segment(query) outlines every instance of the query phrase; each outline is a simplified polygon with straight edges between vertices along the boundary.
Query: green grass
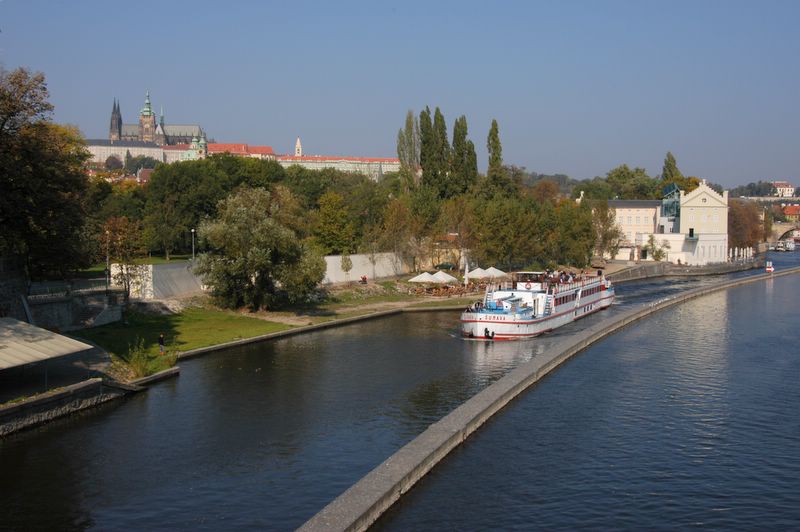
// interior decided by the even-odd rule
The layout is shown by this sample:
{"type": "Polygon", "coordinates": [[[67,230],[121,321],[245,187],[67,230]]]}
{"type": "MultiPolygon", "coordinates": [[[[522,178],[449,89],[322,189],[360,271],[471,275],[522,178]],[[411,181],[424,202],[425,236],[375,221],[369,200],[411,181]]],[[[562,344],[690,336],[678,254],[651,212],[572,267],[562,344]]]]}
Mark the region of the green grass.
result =
{"type": "Polygon", "coordinates": [[[129,311],[125,313],[123,321],[105,326],[73,332],[74,337],[87,339],[99,345],[108,351],[122,358],[126,358],[130,347],[134,347],[140,339],[145,350],[158,353],[158,336],[163,332],[167,343],[182,351],[275,332],[293,328],[289,325],[236,315],[217,310],[201,308],[188,308],[179,314],[165,315],[146,314],[129,311]]]}
{"type": "Polygon", "coordinates": [[[475,295],[468,297],[453,298],[422,302],[410,305],[411,308],[430,308],[454,306],[466,306],[482,298],[482,294],[475,294],[475,295]]]}

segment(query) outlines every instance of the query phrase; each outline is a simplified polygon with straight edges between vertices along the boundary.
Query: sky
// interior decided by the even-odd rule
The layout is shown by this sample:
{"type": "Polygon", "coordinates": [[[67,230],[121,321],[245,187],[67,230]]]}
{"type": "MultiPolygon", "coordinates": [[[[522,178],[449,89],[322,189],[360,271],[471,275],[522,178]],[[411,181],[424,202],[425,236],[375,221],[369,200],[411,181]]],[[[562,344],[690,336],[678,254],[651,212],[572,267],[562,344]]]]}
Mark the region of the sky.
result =
{"type": "Polygon", "coordinates": [[[682,172],[730,187],[760,180],[784,179],[800,186],[800,109],[797,104],[800,84],[800,1],[671,0],[501,1],[308,2],[186,1],[80,1],[0,0],[0,66],[7,70],[22,66],[46,74],[55,121],[77,125],[88,138],[107,138],[113,99],[119,99],[124,123],[136,123],[148,90],[156,112],[163,107],[167,124],[198,124],[216,141],[272,146],[277,153],[292,153],[296,137],[301,136],[305,154],[396,157],[396,137],[408,110],[440,107],[451,135],[454,119],[465,114],[482,172],[487,168],[486,138],[493,118],[498,121],[505,162],[540,173],[564,173],[577,180],[602,175],[620,164],[642,167],[652,176],[660,174],[667,150],[673,153],[682,172]]]}

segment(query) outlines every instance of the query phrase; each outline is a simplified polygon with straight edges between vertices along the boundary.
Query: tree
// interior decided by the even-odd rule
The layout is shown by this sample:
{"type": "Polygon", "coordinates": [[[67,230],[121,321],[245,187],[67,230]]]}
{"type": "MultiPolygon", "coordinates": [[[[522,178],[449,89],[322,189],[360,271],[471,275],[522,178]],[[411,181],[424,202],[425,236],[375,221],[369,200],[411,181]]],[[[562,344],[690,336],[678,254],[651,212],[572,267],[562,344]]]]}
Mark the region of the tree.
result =
{"type": "Polygon", "coordinates": [[[327,254],[342,254],[349,253],[355,246],[355,229],[354,224],[345,208],[344,198],[335,191],[327,191],[320,199],[316,227],[314,234],[318,242],[327,254]]]}
{"type": "Polygon", "coordinates": [[[33,277],[64,276],[75,269],[86,265],[89,257],[84,230],[85,221],[84,196],[89,185],[83,166],[89,156],[82,138],[76,128],[56,125],[48,121],[52,106],[47,100],[48,96],[44,75],[40,73],[33,74],[22,67],[12,71],[0,70],[0,192],[0,254],[16,254],[24,257],[29,272],[33,277]]]}
{"type": "Polygon", "coordinates": [[[413,186],[418,184],[418,177],[420,166],[420,129],[419,122],[414,115],[413,111],[409,110],[406,116],[405,127],[398,132],[397,149],[398,157],[400,160],[400,171],[405,190],[408,191],[413,186]]]}
{"type": "Polygon", "coordinates": [[[114,155],[110,155],[106,160],[104,164],[106,170],[112,171],[119,170],[123,168],[123,163],[118,156],[114,155]]]}
{"type": "MultiPolygon", "coordinates": [[[[497,121],[493,119],[492,124],[487,139],[487,147],[489,156],[488,167],[486,177],[486,188],[489,195],[495,194],[512,195],[517,192],[519,183],[515,183],[508,174],[507,169],[503,164],[502,153],[502,149],[497,121]]],[[[518,174],[516,177],[521,178],[518,174]]]]}
{"type": "Polygon", "coordinates": [[[428,106],[420,113],[419,121],[420,141],[420,163],[422,170],[422,182],[429,182],[434,179],[436,173],[435,162],[435,145],[431,112],[428,106]]]}
{"type": "Polygon", "coordinates": [[[477,159],[475,151],[474,144],[467,138],[468,130],[466,117],[463,115],[454,122],[453,132],[452,155],[450,172],[452,177],[451,181],[452,185],[452,190],[448,190],[445,198],[453,197],[455,195],[464,193],[477,181],[477,159]]]}
{"type": "Polygon", "coordinates": [[[139,222],[131,220],[123,216],[109,218],[103,226],[105,250],[111,262],[117,265],[117,269],[113,275],[114,283],[123,286],[125,298],[129,298],[132,286],[141,281],[144,266],[136,264],[135,259],[141,255],[143,251],[141,236],[142,232],[139,222]]]}
{"type": "Polygon", "coordinates": [[[645,169],[639,167],[632,169],[625,163],[607,172],[606,179],[617,199],[658,199],[660,192],[659,183],[655,180],[648,176],[645,169]]]}
{"type": "Polygon", "coordinates": [[[297,302],[307,299],[325,275],[325,263],[320,254],[306,243],[299,241],[294,233],[268,214],[273,210],[271,203],[273,199],[265,189],[244,187],[219,204],[217,218],[200,223],[199,235],[211,251],[199,255],[196,270],[211,289],[212,295],[219,304],[231,308],[247,306],[253,310],[273,307],[285,302],[297,302]]]}
{"type": "Polygon", "coordinates": [[[661,178],[664,184],[673,183],[678,183],[683,180],[683,176],[677,166],[676,160],[673,154],[668,150],[664,161],[661,178]]]}
{"type": "Polygon", "coordinates": [[[487,139],[487,148],[489,156],[487,176],[491,181],[496,181],[504,177],[503,167],[502,150],[499,134],[499,128],[496,119],[493,119],[487,139]]]}
{"type": "Polygon", "coordinates": [[[607,257],[614,260],[620,247],[624,234],[617,224],[615,210],[609,207],[607,201],[596,201],[592,203],[593,212],[592,223],[595,235],[595,243],[594,248],[595,254],[601,257],[607,257]]]}
{"type": "Polygon", "coordinates": [[[648,239],[648,243],[642,248],[647,251],[653,259],[655,261],[659,262],[665,259],[667,255],[667,251],[672,247],[667,240],[663,240],[660,245],[656,240],[655,235],[651,234],[648,239]]]}
{"type": "Polygon", "coordinates": [[[764,239],[764,231],[760,215],[760,207],[755,203],[751,201],[745,201],[738,199],[730,199],[728,207],[728,243],[730,248],[746,248],[754,246],[764,239]]]}
{"type": "Polygon", "coordinates": [[[349,273],[353,267],[353,263],[351,258],[349,254],[345,253],[341,255],[341,268],[345,273],[348,282],[349,284],[349,273]]]}

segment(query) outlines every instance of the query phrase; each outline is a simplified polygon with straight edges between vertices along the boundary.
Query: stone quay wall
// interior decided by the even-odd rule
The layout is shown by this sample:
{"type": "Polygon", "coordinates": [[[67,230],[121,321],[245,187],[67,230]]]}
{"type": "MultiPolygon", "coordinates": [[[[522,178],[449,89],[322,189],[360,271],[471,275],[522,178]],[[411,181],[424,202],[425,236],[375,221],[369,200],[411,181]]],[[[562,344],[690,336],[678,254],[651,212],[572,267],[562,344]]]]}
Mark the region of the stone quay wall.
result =
{"type": "Polygon", "coordinates": [[[518,367],[473,397],[425,431],[378,466],[309,520],[299,529],[304,531],[365,530],[452,450],[507,404],[543,377],[595,342],[634,322],[661,310],[691,299],[735,286],[756,282],[775,277],[800,273],[800,267],[774,274],[765,274],[719,283],[714,286],[692,290],[685,293],[653,302],[641,308],[635,308],[564,338],[543,357],[538,357],[518,367]]]}
{"type": "Polygon", "coordinates": [[[82,382],[47,392],[38,396],[13,403],[0,406],[0,438],[7,435],[20,430],[37,426],[57,418],[66,416],[78,411],[98,405],[124,395],[125,391],[104,385],[102,378],[93,378],[82,382]]]}

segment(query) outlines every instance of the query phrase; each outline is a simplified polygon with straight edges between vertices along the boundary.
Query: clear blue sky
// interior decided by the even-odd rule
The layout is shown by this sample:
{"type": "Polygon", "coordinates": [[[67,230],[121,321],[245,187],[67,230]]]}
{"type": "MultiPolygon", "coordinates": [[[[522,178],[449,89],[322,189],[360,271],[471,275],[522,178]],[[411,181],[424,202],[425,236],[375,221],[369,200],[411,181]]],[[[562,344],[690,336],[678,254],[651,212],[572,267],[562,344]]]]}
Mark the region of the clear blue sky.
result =
{"type": "Polygon", "coordinates": [[[579,179],[601,175],[621,163],[644,167],[652,176],[660,173],[665,153],[672,150],[684,174],[704,177],[728,187],[762,179],[785,178],[800,186],[800,107],[800,1],[655,1],[473,2],[469,1],[341,2],[70,1],[0,0],[0,64],[8,70],[23,65],[46,74],[57,121],[77,124],[88,138],[107,138],[112,99],[119,98],[125,123],[135,123],[147,89],[157,111],[163,104],[167,123],[198,123],[217,141],[272,145],[278,153],[291,152],[299,134],[307,154],[395,156],[396,136],[408,109],[440,106],[451,134],[454,118],[465,113],[483,172],[486,164],[486,138],[492,118],[498,119],[505,162],[543,173],[562,172],[579,179]]]}

